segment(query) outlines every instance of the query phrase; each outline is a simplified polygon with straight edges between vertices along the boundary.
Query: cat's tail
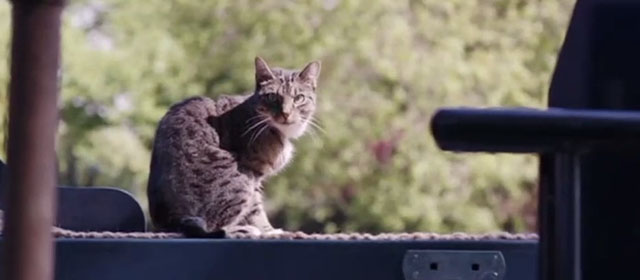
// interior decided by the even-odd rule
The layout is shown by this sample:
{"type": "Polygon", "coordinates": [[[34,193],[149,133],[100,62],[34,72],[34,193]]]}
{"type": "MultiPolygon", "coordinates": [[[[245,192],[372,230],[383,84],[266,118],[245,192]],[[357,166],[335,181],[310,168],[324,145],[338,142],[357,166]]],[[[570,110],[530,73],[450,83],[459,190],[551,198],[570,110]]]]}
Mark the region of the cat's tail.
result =
{"type": "Polygon", "coordinates": [[[174,225],[174,229],[180,232],[187,238],[200,238],[217,239],[221,239],[226,237],[226,232],[223,230],[208,231],[206,227],[206,223],[203,218],[197,217],[192,217],[184,217],[178,220],[174,225]]]}

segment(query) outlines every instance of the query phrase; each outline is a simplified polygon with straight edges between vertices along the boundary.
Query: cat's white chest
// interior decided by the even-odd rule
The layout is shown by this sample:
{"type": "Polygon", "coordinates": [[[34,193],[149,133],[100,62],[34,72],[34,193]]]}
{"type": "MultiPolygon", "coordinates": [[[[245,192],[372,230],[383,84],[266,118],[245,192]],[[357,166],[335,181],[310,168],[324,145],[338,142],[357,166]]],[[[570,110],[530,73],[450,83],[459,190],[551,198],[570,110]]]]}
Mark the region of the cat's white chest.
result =
{"type": "Polygon", "coordinates": [[[293,156],[294,152],[294,149],[293,144],[288,141],[285,141],[283,148],[280,154],[277,158],[275,163],[274,164],[274,170],[277,172],[283,169],[293,156]]]}

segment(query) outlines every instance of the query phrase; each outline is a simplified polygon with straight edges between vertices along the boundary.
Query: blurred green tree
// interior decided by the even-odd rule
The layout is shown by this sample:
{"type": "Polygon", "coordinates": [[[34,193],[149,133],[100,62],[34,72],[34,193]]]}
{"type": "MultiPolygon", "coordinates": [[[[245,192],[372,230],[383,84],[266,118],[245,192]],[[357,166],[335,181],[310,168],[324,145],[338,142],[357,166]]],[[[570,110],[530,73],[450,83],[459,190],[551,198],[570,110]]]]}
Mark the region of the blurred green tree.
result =
{"type": "MultiPolygon", "coordinates": [[[[285,172],[267,183],[268,207],[276,225],[289,229],[332,232],[341,231],[458,231],[479,232],[503,229],[514,231],[535,230],[536,192],[536,158],[532,156],[500,155],[459,155],[439,151],[430,136],[429,119],[438,106],[543,106],[556,56],[575,0],[379,0],[231,1],[161,0],[137,1],[113,0],[75,0],[70,2],[63,21],[63,80],[58,148],[61,184],[81,186],[106,185],[121,187],[133,192],[146,206],[145,190],[151,144],[157,122],[171,104],[189,96],[250,92],[253,85],[252,57],[260,54],[273,65],[296,68],[313,59],[322,59],[318,118],[325,131],[317,131],[299,141],[296,158],[285,172]]],[[[8,84],[9,6],[4,0],[0,7],[0,84],[8,84]]],[[[0,120],[6,124],[6,86],[0,98],[0,120]]]]}

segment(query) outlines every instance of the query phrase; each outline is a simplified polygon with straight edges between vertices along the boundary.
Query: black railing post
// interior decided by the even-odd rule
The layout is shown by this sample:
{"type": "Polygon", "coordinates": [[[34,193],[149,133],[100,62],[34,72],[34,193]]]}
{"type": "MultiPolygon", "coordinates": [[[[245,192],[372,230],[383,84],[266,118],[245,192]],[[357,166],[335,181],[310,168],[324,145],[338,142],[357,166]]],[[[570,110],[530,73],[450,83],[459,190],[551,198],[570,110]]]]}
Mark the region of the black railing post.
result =
{"type": "Polygon", "coordinates": [[[577,280],[582,279],[581,260],[581,191],[580,156],[576,153],[560,153],[553,155],[543,155],[540,161],[553,161],[553,165],[543,165],[546,169],[541,170],[539,203],[540,209],[539,219],[541,240],[540,247],[541,279],[556,279],[577,280]],[[554,167],[551,171],[549,167],[554,167]]]}

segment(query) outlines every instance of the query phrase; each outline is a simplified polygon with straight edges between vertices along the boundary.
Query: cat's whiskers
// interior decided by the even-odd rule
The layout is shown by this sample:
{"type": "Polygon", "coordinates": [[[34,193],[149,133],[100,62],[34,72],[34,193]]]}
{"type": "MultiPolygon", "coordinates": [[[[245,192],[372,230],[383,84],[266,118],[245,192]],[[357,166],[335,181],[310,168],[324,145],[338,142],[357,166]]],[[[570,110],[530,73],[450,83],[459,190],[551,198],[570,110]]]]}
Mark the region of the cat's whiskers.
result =
{"type": "Polygon", "coordinates": [[[255,133],[254,133],[249,142],[248,146],[251,146],[255,140],[257,140],[262,133],[263,133],[265,129],[269,127],[269,124],[265,124],[255,133]]]}
{"type": "Polygon", "coordinates": [[[259,114],[254,116],[250,118],[249,118],[244,122],[247,123],[248,123],[253,120],[259,118],[264,117],[266,117],[260,114],[259,114]]]}
{"type": "Polygon", "coordinates": [[[315,142],[319,141],[320,138],[315,127],[309,127],[307,128],[310,133],[312,140],[315,142]]]}
{"type": "Polygon", "coordinates": [[[262,124],[267,123],[269,119],[266,117],[263,118],[265,119],[262,119],[251,125],[251,127],[250,127],[241,134],[241,136],[245,136],[246,135],[253,130],[258,127],[262,124]]]}
{"type": "Polygon", "coordinates": [[[316,119],[312,117],[307,120],[309,124],[311,124],[313,128],[317,129],[319,131],[324,134],[326,134],[326,131],[318,124],[316,119]]]}

